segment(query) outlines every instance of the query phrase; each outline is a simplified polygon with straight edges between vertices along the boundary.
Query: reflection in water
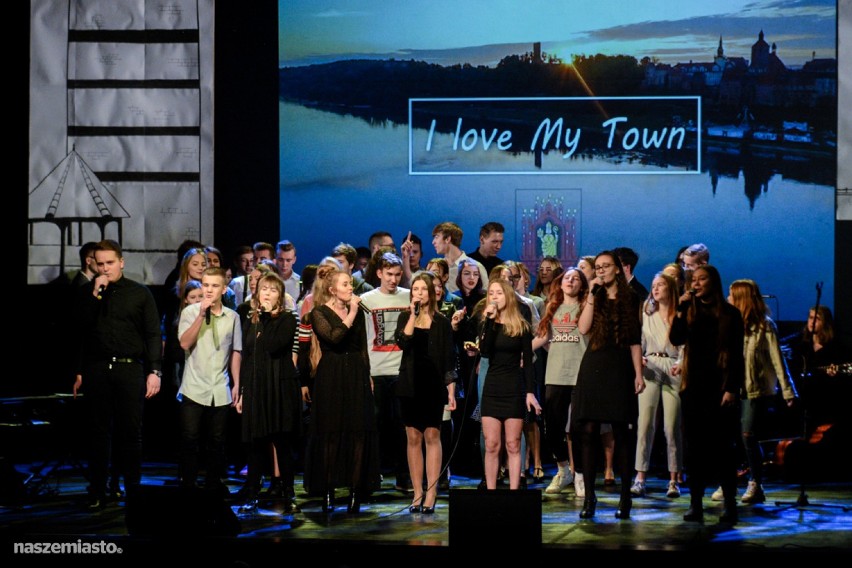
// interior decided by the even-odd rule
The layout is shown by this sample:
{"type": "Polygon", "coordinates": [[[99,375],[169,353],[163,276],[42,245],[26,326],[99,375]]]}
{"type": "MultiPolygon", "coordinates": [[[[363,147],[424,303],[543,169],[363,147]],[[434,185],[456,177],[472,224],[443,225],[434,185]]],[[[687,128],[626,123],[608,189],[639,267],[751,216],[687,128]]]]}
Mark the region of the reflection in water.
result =
{"type": "MultiPolygon", "coordinates": [[[[506,225],[504,249],[508,259],[521,253],[521,225],[511,223],[517,213],[519,189],[558,194],[561,190],[580,190],[578,252],[585,255],[610,246],[630,245],[643,256],[638,269],[640,280],[650,281],[656,268],[670,261],[679,246],[702,241],[712,245],[712,261],[723,270],[723,279],[755,278],[766,292],[779,298],[783,318],[794,319],[808,312],[811,282],[788,277],[790,269],[831,283],[834,266],[835,161],[829,156],[777,147],[728,145],[704,139],[700,174],[666,175],[674,171],[633,152],[602,156],[580,151],[567,161],[556,151],[540,155],[543,173],[574,167],[583,171],[612,171],[616,162],[633,171],[637,169],[653,175],[528,175],[536,158],[528,152],[481,153],[463,158],[482,171],[518,171],[526,175],[409,175],[409,128],[391,121],[366,121],[362,118],[282,102],[280,109],[281,224],[291,234],[316,232],[313,216],[298,213],[319,207],[326,226],[340,227],[353,242],[376,229],[428,231],[438,222],[452,219],[464,225],[466,234],[494,217],[506,225]],[[353,221],[352,211],[366,212],[353,221]],[[423,208],[412,214],[411,203],[423,208]]],[[[426,155],[429,171],[457,171],[458,154],[445,149],[426,155]]],[[[304,258],[322,258],[329,245],[318,239],[304,244],[304,258]]],[[[826,290],[827,305],[832,303],[833,290],[826,290]]]]}

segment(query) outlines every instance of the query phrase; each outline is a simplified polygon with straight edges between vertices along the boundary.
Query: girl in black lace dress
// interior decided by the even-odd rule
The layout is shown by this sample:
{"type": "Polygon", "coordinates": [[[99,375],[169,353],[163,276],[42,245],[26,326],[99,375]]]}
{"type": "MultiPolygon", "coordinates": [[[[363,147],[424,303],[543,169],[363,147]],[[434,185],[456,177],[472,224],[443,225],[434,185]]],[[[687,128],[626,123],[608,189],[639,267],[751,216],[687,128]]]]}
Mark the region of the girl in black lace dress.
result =
{"type": "Polygon", "coordinates": [[[313,495],[324,495],[323,511],[330,512],[334,507],[334,492],[337,487],[349,488],[350,496],[348,512],[359,513],[362,499],[378,488],[380,481],[378,439],[371,382],[364,313],[359,309],[360,298],[352,292],[351,276],[344,271],[333,269],[323,274],[323,285],[330,295],[328,302],[314,306],[310,313],[314,342],[310,354],[313,382],[310,433],[307,445],[304,482],[306,490],[313,495]]]}

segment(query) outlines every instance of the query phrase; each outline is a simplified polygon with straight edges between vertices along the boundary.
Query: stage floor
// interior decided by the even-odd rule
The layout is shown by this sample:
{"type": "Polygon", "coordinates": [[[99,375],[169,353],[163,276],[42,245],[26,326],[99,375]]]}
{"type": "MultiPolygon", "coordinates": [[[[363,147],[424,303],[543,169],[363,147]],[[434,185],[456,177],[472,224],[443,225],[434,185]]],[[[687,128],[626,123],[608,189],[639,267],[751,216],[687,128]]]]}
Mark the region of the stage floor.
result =
{"type": "MultiPolygon", "coordinates": [[[[236,503],[228,505],[239,525],[235,536],[191,535],[191,529],[166,529],[181,510],[174,499],[157,500],[146,534],[129,532],[125,520],[126,504],[118,501],[95,513],[85,510],[86,482],[78,468],[64,468],[41,477],[41,470],[27,482],[21,503],[0,508],[0,523],[5,537],[3,566],[67,566],[69,554],[24,554],[15,551],[15,543],[45,543],[112,543],[122,551],[85,556],[86,565],[106,565],[199,560],[213,566],[253,566],[286,558],[326,566],[375,566],[377,560],[397,558],[411,565],[423,565],[445,560],[458,562],[472,554],[506,559],[520,553],[537,563],[555,558],[569,559],[576,553],[594,553],[594,559],[602,556],[669,556],[735,558],[738,554],[761,553],[757,559],[813,561],[817,555],[852,557],[852,482],[817,483],[803,487],[808,504],[801,503],[803,486],[778,482],[764,484],[768,500],[762,505],[739,505],[740,522],[734,526],[717,523],[722,503],[710,501],[710,489],[705,498],[705,521],[701,524],[682,521],[690,500],[686,488],[680,498],[665,497],[665,479],[649,479],[647,497],[635,498],[630,520],[614,519],[619,487],[605,489],[599,481],[597,517],[589,521],[577,518],[583,502],[574,497],[573,487],[556,496],[544,494],[545,483],[528,487],[541,501],[541,542],[528,544],[521,539],[496,538],[487,527],[493,525],[493,514],[484,508],[464,510],[464,526],[451,526],[450,502],[470,508],[471,499],[456,500],[461,491],[476,492],[479,479],[453,477],[452,495],[441,493],[434,515],[409,514],[410,496],[394,489],[394,480],[388,477],[358,515],[347,515],[344,504],[331,514],[322,513],[320,500],[306,497],[298,479],[296,490],[302,513],[286,516],[279,502],[263,501],[255,514],[240,514],[236,503]],[[482,522],[474,521],[481,512],[482,522]]],[[[174,465],[146,463],[143,484],[154,494],[173,495],[174,465]]],[[[243,481],[237,474],[229,480],[229,489],[236,493],[243,481]]]]}

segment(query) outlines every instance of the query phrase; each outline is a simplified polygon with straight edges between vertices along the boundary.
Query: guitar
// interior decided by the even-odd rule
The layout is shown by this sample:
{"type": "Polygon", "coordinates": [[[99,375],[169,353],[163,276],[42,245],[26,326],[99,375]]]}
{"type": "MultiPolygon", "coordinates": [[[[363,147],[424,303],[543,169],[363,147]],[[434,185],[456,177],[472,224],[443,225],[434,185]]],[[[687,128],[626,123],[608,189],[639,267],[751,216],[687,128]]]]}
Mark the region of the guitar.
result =
{"type": "Polygon", "coordinates": [[[852,362],[845,362],[847,363],[829,365],[816,367],[816,369],[824,372],[828,375],[830,371],[834,370],[834,376],[842,375],[845,376],[852,375],[852,362]]]}

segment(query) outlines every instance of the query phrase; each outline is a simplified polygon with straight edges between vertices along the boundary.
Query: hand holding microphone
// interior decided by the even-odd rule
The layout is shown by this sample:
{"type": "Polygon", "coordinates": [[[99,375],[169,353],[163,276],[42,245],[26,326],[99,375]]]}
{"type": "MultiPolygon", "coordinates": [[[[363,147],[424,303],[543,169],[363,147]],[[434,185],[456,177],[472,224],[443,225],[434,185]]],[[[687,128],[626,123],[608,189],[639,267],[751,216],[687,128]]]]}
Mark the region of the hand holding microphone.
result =
{"type": "Polygon", "coordinates": [[[489,319],[493,319],[497,316],[498,307],[496,302],[492,301],[487,306],[484,311],[484,315],[489,319]]]}
{"type": "Polygon", "coordinates": [[[680,313],[686,313],[689,307],[689,304],[694,300],[696,291],[695,289],[689,289],[679,298],[679,302],[676,311],[680,313]]]}
{"type": "Polygon", "coordinates": [[[211,306],[208,306],[205,311],[205,322],[208,327],[211,323],[211,306]]]}
{"type": "Polygon", "coordinates": [[[592,296],[596,296],[600,292],[605,289],[605,284],[602,277],[597,277],[592,280],[592,285],[591,292],[592,296]]]}
{"type": "Polygon", "coordinates": [[[356,308],[361,310],[366,315],[370,315],[371,311],[368,307],[361,303],[361,299],[358,295],[353,294],[350,299],[350,309],[356,308]]]}
{"type": "Polygon", "coordinates": [[[107,288],[109,284],[109,280],[104,274],[95,279],[95,288],[93,294],[97,300],[103,300],[103,294],[107,288]]]}

